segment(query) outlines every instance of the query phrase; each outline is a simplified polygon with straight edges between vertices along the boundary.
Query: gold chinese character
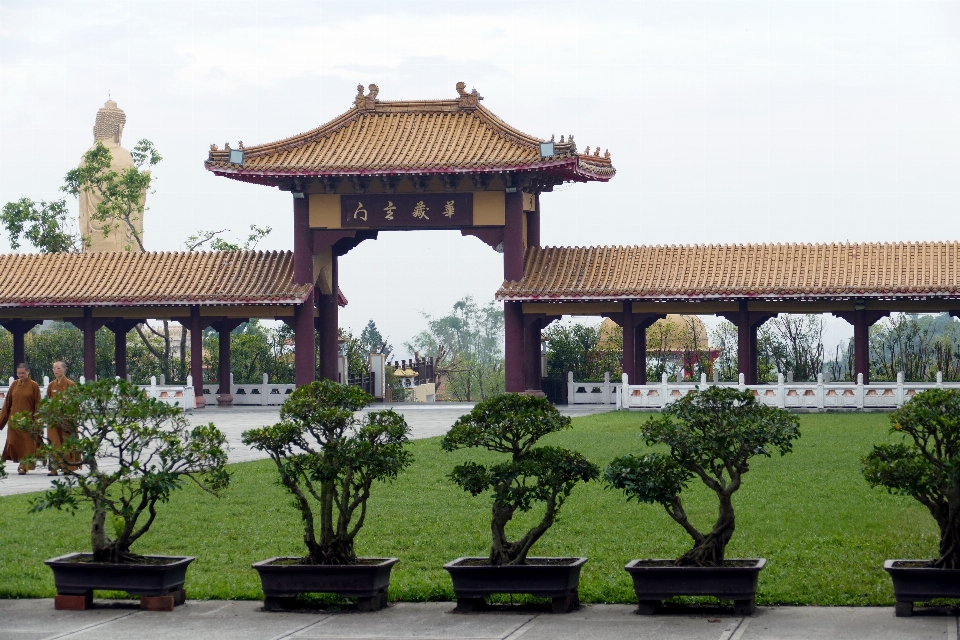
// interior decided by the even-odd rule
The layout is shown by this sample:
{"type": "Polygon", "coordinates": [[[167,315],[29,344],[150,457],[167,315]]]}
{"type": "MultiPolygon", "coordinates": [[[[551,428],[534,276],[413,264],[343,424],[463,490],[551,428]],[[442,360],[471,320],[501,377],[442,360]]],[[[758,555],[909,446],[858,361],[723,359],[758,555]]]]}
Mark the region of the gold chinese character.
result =
{"type": "Polygon", "coordinates": [[[392,220],[394,219],[393,215],[396,208],[392,201],[388,201],[388,205],[383,209],[386,213],[385,218],[387,220],[392,220]]]}
{"type": "Polygon", "coordinates": [[[358,205],[356,210],[353,215],[353,218],[356,219],[358,218],[358,214],[362,214],[362,220],[367,222],[367,211],[362,208],[362,202],[358,201],[358,205]]]}
{"type": "Polygon", "coordinates": [[[453,200],[446,202],[444,210],[443,215],[451,219],[455,213],[454,202],[453,200]]]}
{"type": "Polygon", "coordinates": [[[419,201],[414,208],[413,213],[413,218],[421,218],[429,221],[429,217],[425,214],[430,209],[425,206],[424,201],[419,201]]]}

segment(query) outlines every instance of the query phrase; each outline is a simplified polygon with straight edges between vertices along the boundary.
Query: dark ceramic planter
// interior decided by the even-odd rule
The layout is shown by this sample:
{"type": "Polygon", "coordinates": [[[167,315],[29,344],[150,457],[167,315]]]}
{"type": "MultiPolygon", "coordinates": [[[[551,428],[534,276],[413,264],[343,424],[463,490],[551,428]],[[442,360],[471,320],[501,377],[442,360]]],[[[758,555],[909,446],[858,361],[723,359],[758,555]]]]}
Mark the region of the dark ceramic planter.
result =
{"type": "MultiPolygon", "coordinates": [[[[471,558],[461,557],[443,566],[450,573],[457,602],[457,611],[463,612],[482,608],[487,597],[496,593],[525,594],[552,599],[554,613],[565,613],[579,607],[578,590],[581,568],[588,561],[586,557],[570,558],[570,564],[533,564],[504,566],[464,564],[465,561],[486,561],[486,558],[471,558]]],[[[555,558],[527,558],[528,563],[535,563],[539,560],[559,560],[555,558]]]]}
{"type": "Polygon", "coordinates": [[[755,610],[755,596],[757,588],[758,575],[765,565],[765,559],[749,559],[754,565],[741,567],[701,567],[645,566],[645,560],[633,560],[625,566],[625,570],[632,576],[639,605],[638,614],[654,614],[661,601],[677,596],[713,596],[723,600],[733,600],[736,615],[751,615],[755,610]]]}
{"type": "Polygon", "coordinates": [[[888,572],[892,580],[895,597],[895,616],[900,617],[912,616],[914,602],[923,602],[939,598],[960,598],[960,570],[942,569],[923,567],[899,567],[895,564],[902,562],[918,562],[918,561],[890,559],[885,561],[884,570],[888,572]]]}
{"type": "Polygon", "coordinates": [[[269,610],[282,610],[288,608],[293,598],[302,593],[334,593],[343,597],[358,597],[358,608],[362,611],[373,611],[386,607],[391,568],[398,562],[398,558],[386,558],[375,564],[341,565],[320,565],[274,564],[278,560],[290,560],[294,558],[275,557],[251,565],[259,573],[264,593],[264,609],[269,610]]]}
{"type": "Polygon", "coordinates": [[[169,560],[168,564],[157,565],[145,564],[79,562],[78,558],[91,558],[91,553],[74,553],[44,561],[53,571],[58,598],[57,608],[85,608],[91,605],[93,590],[106,590],[123,591],[141,598],[141,607],[149,608],[158,606],[152,598],[163,597],[164,601],[159,606],[165,610],[172,610],[174,604],[182,604],[186,598],[183,589],[187,567],[194,561],[195,557],[163,556],[148,556],[149,558],[169,560]]]}

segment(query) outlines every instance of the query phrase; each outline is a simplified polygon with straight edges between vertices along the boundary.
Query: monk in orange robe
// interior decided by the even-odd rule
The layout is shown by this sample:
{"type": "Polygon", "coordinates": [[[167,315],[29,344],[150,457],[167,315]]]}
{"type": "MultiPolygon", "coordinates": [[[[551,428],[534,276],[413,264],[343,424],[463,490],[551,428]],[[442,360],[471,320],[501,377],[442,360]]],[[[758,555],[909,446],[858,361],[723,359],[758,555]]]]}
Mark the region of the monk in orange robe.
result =
{"type": "MultiPolygon", "coordinates": [[[[39,386],[30,377],[29,367],[25,363],[21,363],[16,366],[17,378],[10,387],[0,413],[0,431],[4,428],[13,415],[23,412],[36,413],[41,399],[39,386]]],[[[9,460],[20,463],[17,473],[24,475],[29,467],[22,462],[25,457],[33,454],[36,450],[38,443],[34,435],[30,433],[16,429],[11,426],[8,432],[6,442],[0,462],[9,460]]],[[[35,468],[35,464],[30,464],[29,469],[35,468]]]]}
{"type": "MultiPolygon", "coordinates": [[[[54,379],[48,386],[46,397],[51,398],[76,384],[66,377],[66,364],[62,361],[53,362],[54,379]]],[[[74,431],[66,425],[47,425],[47,438],[51,446],[60,447],[74,431]]],[[[76,451],[64,456],[62,467],[51,457],[49,464],[49,476],[58,476],[58,468],[71,471],[79,469],[80,456],[76,451]]]]}

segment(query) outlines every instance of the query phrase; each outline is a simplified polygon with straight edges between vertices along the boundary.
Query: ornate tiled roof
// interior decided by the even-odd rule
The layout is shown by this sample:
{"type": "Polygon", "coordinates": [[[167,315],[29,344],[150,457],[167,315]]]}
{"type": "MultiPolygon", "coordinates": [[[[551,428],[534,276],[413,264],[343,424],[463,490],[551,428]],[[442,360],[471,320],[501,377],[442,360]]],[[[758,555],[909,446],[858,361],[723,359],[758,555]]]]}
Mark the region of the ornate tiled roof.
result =
{"type": "Polygon", "coordinates": [[[529,248],[526,253],[524,276],[520,282],[505,282],[497,293],[497,299],[529,301],[614,300],[707,300],[749,298],[781,299],[785,298],[922,297],[960,297],[960,242],[927,242],[921,243],[871,244],[774,244],[666,246],[529,248]]]}
{"type": "Polygon", "coordinates": [[[0,255],[0,307],[57,307],[139,305],[235,305],[252,304],[287,305],[303,302],[310,293],[310,285],[293,285],[293,252],[238,251],[234,252],[140,252],[57,254],[22,254],[0,255]]]}
{"type": "Polygon", "coordinates": [[[572,181],[609,180],[615,173],[608,152],[601,156],[599,146],[594,153],[578,153],[572,137],[555,142],[555,155],[544,158],[540,154],[541,139],[530,136],[508,125],[478,103],[482,98],[476,91],[467,94],[464,83],[457,83],[459,98],[452,100],[420,101],[379,101],[377,85],[370,85],[370,93],[364,97],[362,85],[352,108],[333,120],[311,131],[276,142],[250,147],[240,146],[244,153],[243,164],[231,164],[229,144],[222,150],[212,145],[205,167],[217,174],[246,181],[269,183],[271,179],[329,176],[453,173],[475,173],[542,170],[572,181]]]}

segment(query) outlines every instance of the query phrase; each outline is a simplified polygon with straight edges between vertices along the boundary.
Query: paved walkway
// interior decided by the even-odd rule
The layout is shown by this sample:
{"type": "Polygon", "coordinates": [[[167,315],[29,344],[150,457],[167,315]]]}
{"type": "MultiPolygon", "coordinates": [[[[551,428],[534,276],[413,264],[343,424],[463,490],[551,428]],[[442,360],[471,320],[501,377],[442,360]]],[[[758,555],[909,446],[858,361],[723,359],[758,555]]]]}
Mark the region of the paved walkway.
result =
{"type": "MultiPolygon", "coordinates": [[[[193,425],[212,422],[226,434],[230,447],[229,458],[231,462],[243,462],[266,457],[261,453],[244,446],[241,441],[241,434],[249,429],[272,424],[279,420],[279,407],[234,407],[228,408],[208,407],[204,409],[188,412],[188,418],[193,425]]],[[[443,435],[458,418],[472,409],[473,403],[397,403],[386,405],[375,405],[367,410],[381,410],[389,407],[402,414],[410,425],[413,439],[431,438],[443,435]]],[[[8,479],[0,482],[0,496],[46,490],[52,479],[46,475],[46,471],[38,469],[22,476],[17,475],[17,463],[6,462],[8,479]]],[[[564,415],[579,416],[610,411],[612,407],[597,405],[575,405],[558,407],[564,415]]],[[[5,442],[7,430],[0,432],[0,451],[5,442]]]]}
{"type": "Polygon", "coordinates": [[[453,603],[397,603],[377,613],[340,612],[270,613],[260,611],[260,602],[216,601],[189,601],[171,613],[140,612],[136,602],[97,601],[97,607],[83,612],[55,611],[52,600],[0,600],[0,640],[32,640],[121,638],[125,640],[221,640],[278,640],[283,638],[407,640],[556,640],[560,639],[599,640],[957,640],[958,621],[953,612],[941,610],[910,618],[894,618],[892,607],[878,608],[762,607],[749,619],[714,611],[646,616],[634,615],[635,607],[624,605],[589,605],[567,615],[525,611],[452,614],[453,603]]]}

